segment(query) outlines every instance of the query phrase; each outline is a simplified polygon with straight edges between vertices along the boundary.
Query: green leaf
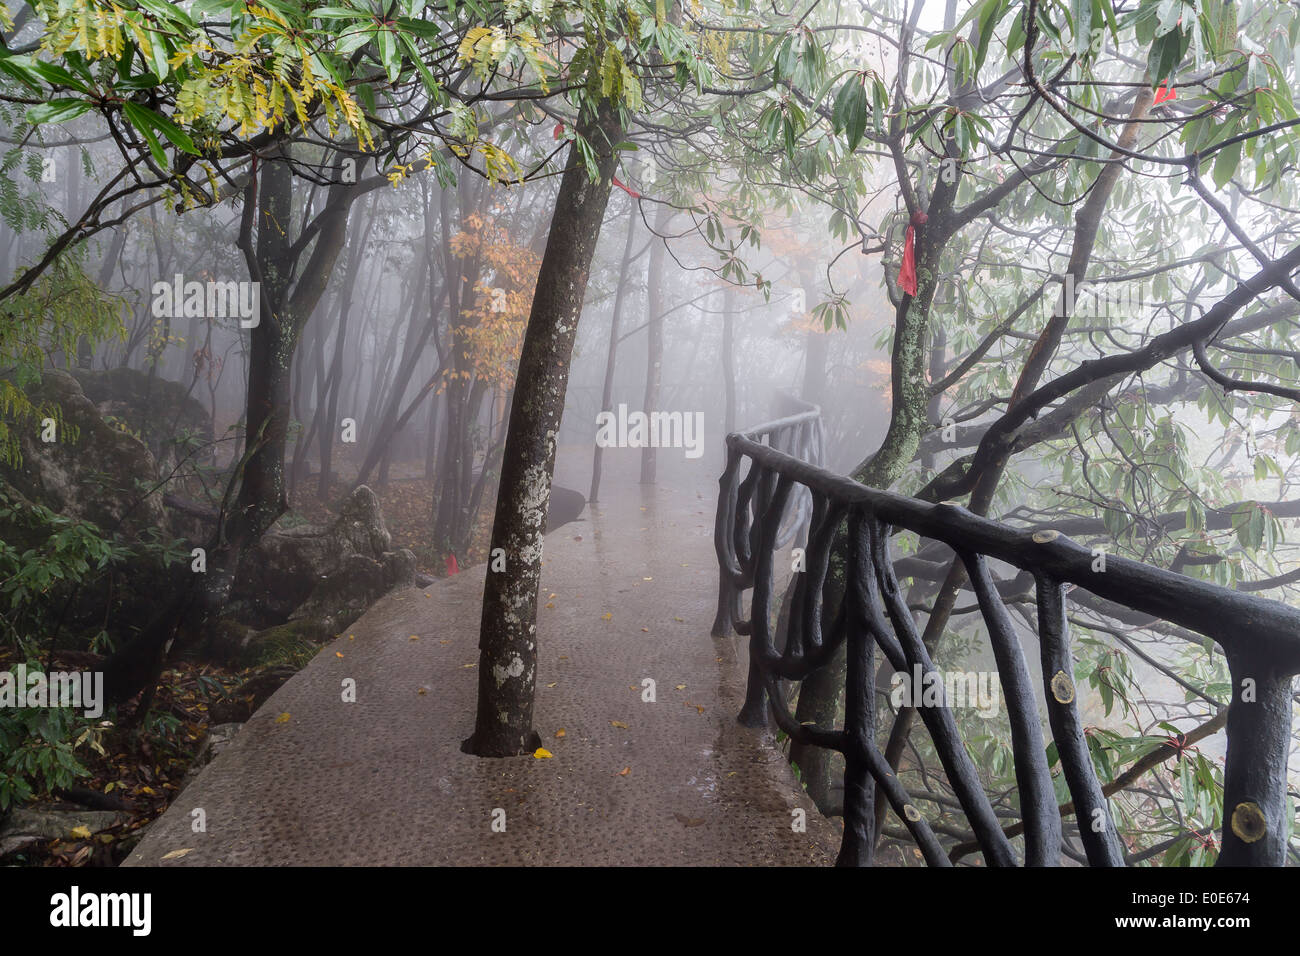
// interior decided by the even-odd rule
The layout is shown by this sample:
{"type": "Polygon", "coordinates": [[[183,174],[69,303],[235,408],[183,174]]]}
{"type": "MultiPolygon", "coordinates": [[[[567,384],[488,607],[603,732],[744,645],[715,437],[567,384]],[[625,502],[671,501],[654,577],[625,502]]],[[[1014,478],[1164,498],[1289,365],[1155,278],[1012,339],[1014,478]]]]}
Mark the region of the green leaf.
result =
{"type": "Polygon", "coordinates": [[[91,107],[89,103],[81,100],[65,98],[60,98],[29,108],[26,113],[26,121],[32,125],[55,124],[65,122],[80,116],[89,111],[91,107]]]}
{"type": "Polygon", "coordinates": [[[1236,172],[1240,162],[1242,150],[1242,141],[1238,141],[1218,151],[1213,170],[1213,181],[1218,189],[1222,189],[1232,178],[1236,172]]]}
{"type": "Polygon", "coordinates": [[[63,86],[84,93],[88,92],[88,86],[63,68],[55,64],[43,61],[32,61],[32,70],[53,85],[63,86]]]}
{"type": "Polygon", "coordinates": [[[868,106],[865,85],[865,75],[860,74],[849,79],[841,88],[835,99],[832,109],[832,121],[836,132],[844,132],[850,153],[854,151],[862,140],[868,123],[868,106]]]}
{"type": "Polygon", "coordinates": [[[193,155],[200,155],[189,135],[168,118],[147,107],[128,101],[123,104],[130,120],[138,129],[143,124],[152,130],[159,132],[179,149],[193,155]]]}
{"type": "Polygon", "coordinates": [[[1074,33],[1074,53],[1078,56],[1083,56],[1087,54],[1090,48],[1093,17],[1093,0],[1071,0],[1070,7],[1074,33]]]}
{"type": "Polygon", "coordinates": [[[380,60],[386,71],[387,76],[390,82],[396,82],[401,73],[401,65],[398,56],[393,32],[387,29],[379,29],[376,36],[380,60]]]}
{"type": "Polygon", "coordinates": [[[127,100],[123,105],[124,114],[133,127],[141,134],[145,141],[155,162],[162,168],[167,168],[169,164],[165,153],[155,133],[149,117],[151,110],[127,100]]]}

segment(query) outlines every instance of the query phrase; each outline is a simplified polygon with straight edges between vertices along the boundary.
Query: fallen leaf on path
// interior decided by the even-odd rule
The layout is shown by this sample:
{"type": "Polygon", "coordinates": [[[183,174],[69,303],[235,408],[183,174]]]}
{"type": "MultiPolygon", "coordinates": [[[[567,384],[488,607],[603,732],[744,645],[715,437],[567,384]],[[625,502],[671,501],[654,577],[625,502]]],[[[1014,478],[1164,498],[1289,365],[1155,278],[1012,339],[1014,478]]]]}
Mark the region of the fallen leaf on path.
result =
{"type": "Polygon", "coordinates": [[[536,759],[548,759],[553,757],[553,754],[544,748],[539,746],[533,755],[536,759]]]}
{"type": "Polygon", "coordinates": [[[162,861],[181,858],[191,852],[193,848],[185,848],[171,851],[161,857],[162,861]]]}
{"type": "Polygon", "coordinates": [[[409,640],[414,641],[415,641],[419,640],[419,636],[417,635],[410,635],[409,640]]]}
{"type": "Polygon", "coordinates": [[[475,667],[477,663],[471,663],[463,665],[462,664],[462,669],[466,669],[475,667]]]}
{"type": "Polygon", "coordinates": [[[611,725],[616,728],[623,729],[629,729],[628,725],[620,721],[612,720],[611,725]]]}
{"type": "Polygon", "coordinates": [[[564,728],[560,728],[555,735],[556,738],[564,738],[566,735],[566,731],[564,728]]]}
{"type": "Polygon", "coordinates": [[[647,632],[648,634],[649,628],[645,627],[642,627],[641,630],[643,632],[647,632]]]}
{"type": "Polygon", "coordinates": [[[630,772],[630,766],[625,768],[617,774],[622,777],[626,777],[630,772]]]}
{"type": "Polygon", "coordinates": [[[685,684],[678,684],[680,685],[676,685],[676,689],[679,690],[683,690],[685,689],[687,685],[685,684]]]}
{"type": "Polygon", "coordinates": [[[91,832],[88,826],[83,825],[74,828],[69,831],[69,836],[80,839],[89,839],[91,836],[91,832]]]}
{"type": "Polygon", "coordinates": [[[704,818],[689,817],[680,813],[674,812],[675,819],[684,826],[689,828],[701,825],[705,822],[704,818]]]}
{"type": "Polygon", "coordinates": [[[558,682],[553,682],[551,683],[546,685],[547,688],[552,688],[556,687],[558,682]]]}
{"type": "Polygon", "coordinates": [[[290,718],[290,714],[287,712],[283,712],[274,720],[278,724],[283,724],[289,722],[290,718]]]}
{"type": "Polygon", "coordinates": [[[612,620],[612,612],[607,612],[602,615],[602,620],[612,620]]]}
{"type": "Polygon", "coordinates": [[[423,696],[427,694],[427,688],[422,687],[417,690],[418,695],[423,696]]]}
{"type": "Polygon", "coordinates": [[[336,652],[336,657],[342,659],[344,656],[342,652],[336,652]]]}

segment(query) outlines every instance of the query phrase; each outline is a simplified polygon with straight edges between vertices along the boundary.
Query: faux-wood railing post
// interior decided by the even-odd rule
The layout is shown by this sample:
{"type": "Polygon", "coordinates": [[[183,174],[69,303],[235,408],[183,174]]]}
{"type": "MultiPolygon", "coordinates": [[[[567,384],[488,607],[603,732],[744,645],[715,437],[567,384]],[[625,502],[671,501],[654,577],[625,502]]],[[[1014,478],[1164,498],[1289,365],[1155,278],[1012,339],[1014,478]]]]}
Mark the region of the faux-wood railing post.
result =
{"type": "Polygon", "coordinates": [[[1222,847],[1216,866],[1281,866],[1285,864],[1287,770],[1290,741],[1293,678],[1277,673],[1257,656],[1228,655],[1233,691],[1226,724],[1227,744],[1224,775],[1222,847]]]}

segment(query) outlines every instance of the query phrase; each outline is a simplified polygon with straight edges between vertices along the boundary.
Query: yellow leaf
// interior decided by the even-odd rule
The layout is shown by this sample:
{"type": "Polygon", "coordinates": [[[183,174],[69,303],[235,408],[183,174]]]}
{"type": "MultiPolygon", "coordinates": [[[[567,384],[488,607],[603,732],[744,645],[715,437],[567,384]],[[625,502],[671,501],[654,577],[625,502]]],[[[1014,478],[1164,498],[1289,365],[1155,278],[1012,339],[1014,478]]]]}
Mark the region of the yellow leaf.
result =
{"type": "Polygon", "coordinates": [[[553,754],[544,748],[539,746],[533,755],[536,759],[548,759],[553,757],[553,754]]]}
{"type": "Polygon", "coordinates": [[[289,722],[290,718],[290,714],[287,712],[283,712],[274,720],[278,724],[283,724],[289,722]]]}
{"type": "Polygon", "coordinates": [[[611,726],[622,729],[629,729],[627,724],[620,721],[611,721],[611,726]]]}
{"type": "Polygon", "coordinates": [[[427,694],[427,688],[422,687],[417,690],[418,695],[423,696],[427,694]]]}
{"type": "Polygon", "coordinates": [[[411,635],[408,640],[415,641],[419,640],[419,636],[417,635],[411,635]]]}
{"type": "Polygon", "coordinates": [[[336,657],[342,659],[344,656],[342,652],[336,652],[336,657]]]}
{"type": "Polygon", "coordinates": [[[172,851],[162,856],[161,859],[163,861],[180,858],[192,851],[192,848],[185,848],[172,851]]]}
{"type": "Polygon", "coordinates": [[[74,838],[83,839],[87,839],[91,837],[91,832],[87,826],[81,825],[70,830],[69,835],[74,838]]]}
{"type": "Polygon", "coordinates": [[[607,612],[602,616],[602,620],[612,620],[612,612],[607,612]]]}
{"type": "Polygon", "coordinates": [[[559,682],[553,682],[551,683],[546,685],[548,689],[549,688],[553,688],[558,685],[556,684],[559,682]]]}
{"type": "Polygon", "coordinates": [[[564,728],[560,728],[555,735],[556,738],[564,738],[566,735],[566,731],[564,728]]]}
{"type": "Polygon", "coordinates": [[[625,777],[630,774],[630,766],[625,768],[617,774],[620,776],[625,777]]]}
{"type": "Polygon", "coordinates": [[[683,690],[685,689],[687,685],[685,684],[678,684],[680,685],[676,685],[676,689],[679,690],[683,690]]]}

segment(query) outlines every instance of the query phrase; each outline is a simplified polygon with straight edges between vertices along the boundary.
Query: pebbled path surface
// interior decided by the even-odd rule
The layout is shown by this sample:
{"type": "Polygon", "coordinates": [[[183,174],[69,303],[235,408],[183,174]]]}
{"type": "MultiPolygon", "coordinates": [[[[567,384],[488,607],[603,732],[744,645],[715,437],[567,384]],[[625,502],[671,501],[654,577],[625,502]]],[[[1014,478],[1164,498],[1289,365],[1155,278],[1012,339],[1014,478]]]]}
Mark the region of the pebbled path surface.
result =
{"type": "MultiPolygon", "coordinates": [[[[473,726],[482,566],[424,588],[394,592],[378,603],[273,696],[152,827],[124,865],[196,866],[231,865],[829,865],[838,849],[838,833],[799,788],[768,733],[743,728],[734,721],[743,699],[746,651],[743,639],[709,637],[718,580],[711,536],[719,466],[710,458],[687,462],[680,451],[659,452],[660,483],[652,487],[637,485],[637,450],[606,451],[601,502],[546,537],[541,603],[536,727],[552,757],[484,760],[458,750],[473,726]],[[642,702],[642,679],[655,680],[656,703],[642,702]],[[344,679],[356,680],[356,703],[343,702],[344,679]],[[193,833],[194,809],[203,809],[207,832],[193,833]],[[807,832],[793,831],[796,808],[805,811],[807,832]],[[493,832],[494,811],[504,811],[505,832],[493,832]]],[[[557,482],[586,491],[591,452],[565,451],[557,468],[557,482]]]]}

